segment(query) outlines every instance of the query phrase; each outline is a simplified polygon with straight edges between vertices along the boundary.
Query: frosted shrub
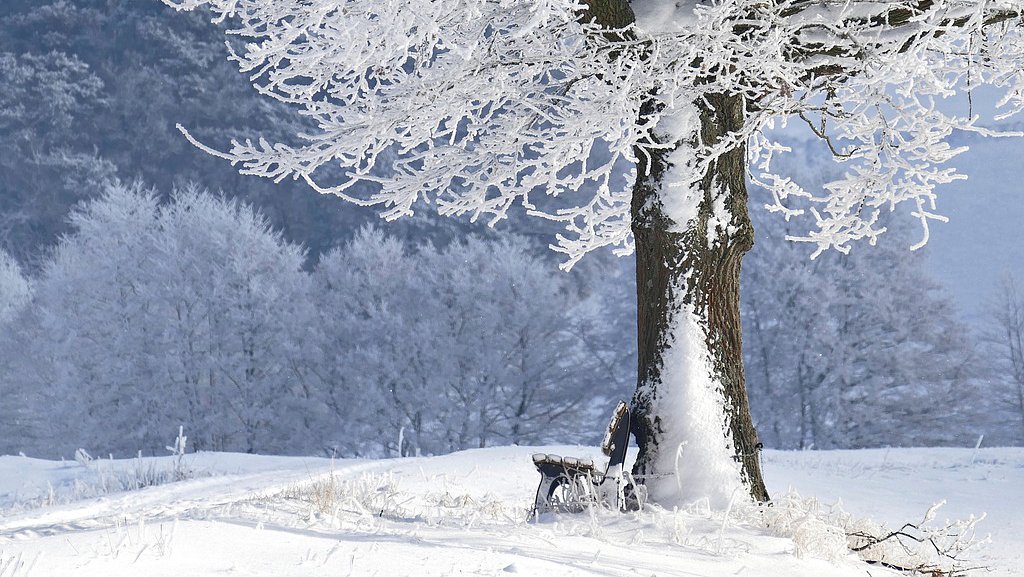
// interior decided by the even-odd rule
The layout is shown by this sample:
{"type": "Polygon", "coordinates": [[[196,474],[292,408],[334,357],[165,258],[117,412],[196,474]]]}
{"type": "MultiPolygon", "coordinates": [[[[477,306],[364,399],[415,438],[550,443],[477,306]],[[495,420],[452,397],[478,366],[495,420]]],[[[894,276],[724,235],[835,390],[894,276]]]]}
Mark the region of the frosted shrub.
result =
{"type": "Polygon", "coordinates": [[[335,473],[316,478],[306,484],[289,488],[284,493],[285,497],[309,504],[313,513],[337,516],[342,513],[353,513],[368,517],[406,518],[409,514],[400,505],[397,498],[398,493],[397,484],[391,474],[367,474],[354,479],[339,479],[335,473]]]}
{"type": "Polygon", "coordinates": [[[122,555],[132,559],[133,565],[146,553],[157,558],[161,558],[171,553],[174,537],[177,527],[177,519],[165,529],[163,522],[155,529],[146,525],[144,517],[140,516],[135,523],[129,523],[128,519],[115,519],[113,527],[106,530],[104,535],[93,548],[92,552],[95,556],[116,559],[122,555]]]}
{"type": "Polygon", "coordinates": [[[835,562],[845,556],[848,552],[846,535],[841,528],[820,518],[812,512],[808,514],[795,524],[792,537],[794,544],[796,556],[800,558],[819,558],[835,562]]]}
{"type": "Polygon", "coordinates": [[[85,450],[80,448],[75,451],[74,457],[75,461],[85,468],[89,468],[93,460],[92,456],[85,450]]]}
{"type": "Polygon", "coordinates": [[[424,493],[402,491],[391,473],[380,474],[372,473],[348,479],[332,473],[286,489],[283,494],[284,498],[294,500],[306,505],[311,517],[324,517],[333,522],[351,515],[364,519],[385,519],[421,522],[430,525],[440,525],[470,528],[480,523],[524,524],[528,516],[527,508],[518,503],[510,504],[497,497],[471,495],[449,486],[443,491],[431,491],[424,493]]]}
{"type": "Polygon", "coordinates": [[[985,517],[973,517],[963,520],[935,523],[936,512],[944,503],[938,503],[926,512],[920,521],[906,524],[894,530],[866,518],[856,518],[837,505],[824,507],[814,498],[802,498],[792,491],[774,500],[770,505],[753,506],[744,512],[744,518],[753,525],[762,527],[775,536],[792,538],[797,557],[826,559],[835,562],[853,551],[867,562],[919,574],[950,576],[961,575],[971,568],[964,554],[986,540],[976,538],[976,524],[985,517]]]}
{"type": "Polygon", "coordinates": [[[871,521],[850,523],[846,529],[851,549],[870,562],[923,574],[941,576],[959,576],[973,568],[965,558],[965,554],[988,539],[977,537],[976,526],[985,516],[935,523],[935,516],[944,501],[931,507],[919,522],[913,523],[909,522],[896,529],[890,529],[883,525],[872,525],[871,521]]]}
{"type": "Polygon", "coordinates": [[[184,435],[184,426],[179,426],[178,434],[173,445],[165,448],[171,452],[174,457],[174,465],[173,472],[174,480],[178,481],[187,479],[192,477],[193,473],[186,463],[185,459],[187,440],[187,436],[184,435]]]}

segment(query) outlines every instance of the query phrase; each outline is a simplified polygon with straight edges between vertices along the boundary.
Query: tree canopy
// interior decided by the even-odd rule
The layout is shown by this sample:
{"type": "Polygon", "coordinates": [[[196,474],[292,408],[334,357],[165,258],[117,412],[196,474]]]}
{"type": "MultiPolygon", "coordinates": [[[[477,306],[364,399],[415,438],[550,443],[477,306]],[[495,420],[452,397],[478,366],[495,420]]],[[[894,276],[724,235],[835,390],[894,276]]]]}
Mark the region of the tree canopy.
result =
{"type": "Polygon", "coordinates": [[[693,207],[686,194],[724,152],[747,143],[751,177],[770,191],[769,206],[790,218],[802,212],[789,206],[795,197],[809,202],[810,229],[793,239],[846,251],[852,241],[878,237],[880,213],[906,201],[922,224],[925,242],[929,220],[942,219],[935,209],[935,187],[961,177],[944,164],[960,151],[944,142],[953,130],[987,131],[971,111],[949,112],[942,99],[989,84],[1003,90],[1003,115],[1017,114],[1024,105],[1024,63],[1018,5],[1008,0],[908,0],[892,2],[718,0],[711,2],[638,2],[630,6],[637,17],[601,22],[599,7],[616,2],[579,3],[560,0],[434,2],[398,0],[348,1],[164,0],[181,10],[207,6],[248,44],[232,57],[265,95],[297,107],[318,126],[285,142],[260,139],[234,140],[228,152],[217,152],[218,141],[199,145],[242,166],[242,172],[277,179],[302,178],[318,191],[337,194],[358,204],[378,206],[389,218],[410,214],[418,200],[432,202],[441,213],[501,219],[516,201],[533,208],[532,195],[566,196],[563,206],[534,213],[562,222],[565,229],[557,244],[572,263],[595,247],[611,245],[631,250],[628,180],[615,180],[623,166],[656,149],[672,149],[679,170],[677,215],[684,224],[693,207]],[[808,190],[772,168],[771,158],[785,148],[774,141],[770,129],[791,119],[803,123],[829,147],[844,167],[843,175],[820,190],[808,190]],[[696,131],[694,103],[714,94],[739,95],[745,103],[746,120],[725,138],[706,142],[696,131]],[[326,166],[343,166],[342,176],[320,178],[326,166]],[[390,171],[384,179],[372,170],[384,162],[390,171]],[[353,186],[364,180],[378,186],[358,192],[353,186]]]}

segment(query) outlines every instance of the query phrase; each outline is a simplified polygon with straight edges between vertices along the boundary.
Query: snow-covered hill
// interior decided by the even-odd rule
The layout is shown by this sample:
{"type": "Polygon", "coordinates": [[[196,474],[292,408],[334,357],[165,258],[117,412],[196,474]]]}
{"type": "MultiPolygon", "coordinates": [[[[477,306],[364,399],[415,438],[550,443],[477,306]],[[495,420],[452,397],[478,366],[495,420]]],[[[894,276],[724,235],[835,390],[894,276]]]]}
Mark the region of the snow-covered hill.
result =
{"type": "Polygon", "coordinates": [[[527,521],[538,476],[529,458],[536,451],[597,456],[595,450],[577,447],[507,448],[468,451],[440,457],[376,461],[345,461],[208,453],[189,455],[179,469],[189,469],[192,479],[129,491],[119,490],[139,481],[173,476],[173,458],[80,463],[43,461],[22,457],[0,457],[0,577],[257,575],[270,577],[331,575],[428,576],[455,575],[660,576],[877,577],[894,573],[859,560],[812,536],[838,499],[848,513],[894,524],[918,520],[935,501],[948,500],[936,518],[989,514],[977,531],[992,534],[992,543],[970,553],[971,564],[990,567],[994,576],[1024,575],[1024,449],[907,449],[794,453],[766,452],[766,479],[777,498],[792,491],[821,500],[816,509],[808,501],[781,500],[770,523],[751,508],[737,505],[729,511],[710,511],[698,504],[685,511],[665,511],[652,506],[639,513],[620,514],[602,511],[527,521]]]}

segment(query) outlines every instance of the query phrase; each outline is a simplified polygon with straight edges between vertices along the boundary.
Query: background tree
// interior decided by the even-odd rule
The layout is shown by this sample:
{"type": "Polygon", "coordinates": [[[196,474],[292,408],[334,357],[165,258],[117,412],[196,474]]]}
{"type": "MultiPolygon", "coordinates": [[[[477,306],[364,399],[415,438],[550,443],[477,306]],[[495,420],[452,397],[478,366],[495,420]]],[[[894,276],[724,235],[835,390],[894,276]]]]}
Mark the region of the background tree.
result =
{"type": "Polygon", "coordinates": [[[588,396],[611,397],[613,382],[594,359],[611,356],[586,346],[576,328],[596,320],[577,310],[582,299],[568,276],[551,277],[543,261],[529,253],[529,241],[471,239],[441,247],[428,243],[410,245],[367,228],[345,247],[327,253],[311,274],[303,270],[304,249],[286,241],[252,207],[190,187],[174,191],[165,202],[140,186],[110,185],[106,192],[73,211],[70,233],[62,238],[30,286],[13,259],[0,257],[0,355],[3,432],[0,451],[69,456],[79,447],[118,454],[162,453],[168,436],[182,424],[198,449],[298,454],[315,453],[370,456],[444,452],[499,443],[598,440],[600,423],[589,420],[588,396]]]}
{"type": "Polygon", "coordinates": [[[59,52],[15,54],[0,49],[0,75],[5,87],[0,98],[0,181],[0,242],[22,262],[28,262],[41,237],[52,243],[59,233],[66,231],[66,216],[72,204],[98,194],[104,185],[115,173],[114,166],[83,146],[83,136],[93,129],[86,118],[102,105],[103,82],[78,57],[59,52]]]}
{"type": "MultiPolygon", "coordinates": [[[[516,237],[498,242],[473,238],[451,244],[443,250],[423,255],[421,276],[434,279],[430,300],[441,305],[438,317],[459,352],[452,405],[460,412],[469,407],[470,430],[476,429],[479,447],[488,444],[534,444],[567,438],[577,431],[598,432],[600,424],[589,422],[589,395],[605,396],[617,383],[607,375],[602,376],[593,356],[584,347],[573,319],[581,315],[574,303],[580,299],[564,278],[550,277],[543,261],[530,255],[527,243],[516,237]]],[[[452,356],[442,353],[441,360],[452,356]]]]}
{"type": "MultiPolygon", "coordinates": [[[[166,198],[173,189],[195,182],[258,206],[275,227],[316,254],[340,243],[374,214],[364,210],[338,210],[337,204],[289,183],[279,186],[240,178],[231,168],[209,157],[197,156],[173,127],[177,120],[203,126],[198,132],[207,138],[226,139],[253,130],[282,137],[302,125],[284,106],[260,97],[223,57],[223,34],[196,14],[188,18],[172,13],[156,2],[120,0],[50,0],[36,1],[9,0],[0,11],[0,79],[5,87],[0,103],[0,242],[29,272],[36,272],[61,233],[70,232],[65,216],[75,203],[102,195],[105,182],[117,177],[127,181],[142,178],[166,198]]],[[[422,221],[409,224],[408,233],[438,233],[441,227],[422,221]]]]}
{"type": "MultiPolygon", "coordinates": [[[[155,357],[156,335],[145,329],[151,311],[145,290],[148,285],[139,273],[148,269],[145,264],[156,222],[157,201],[144,191],[118,187],[111,189],[105,201],[93,201],[80,207],[70,218],[74,234],[66,236],[43,266],[30,310],[17,329],[23,354],[16,358],[16,381],[32,397],[34,411],[41,415],[58,414],[65,418],[40,419],[46,428],[39,432],[39,438],[75,444],[82,435],[73,433],[84,430],[90,438],[99,437],[112,444],[110,451],[124,450],[123,441],[142,447],[148,432],[144,424],[151,422],[146,381],[153,376],[153,366],[138,367],[135,363],[155,357]],[[51,413],[47,407],[61,407],[51,413]]],[[[79,447],[61,447],[57,449],[66,454],[79,447]]]]}
{"type": "MultiPolygon", "coordinates": [[[[316,356],[307,365],[327,410],[324,416],[330,450],[339,454],[359,456],[384,451],[400,455],[404,449],[398,446],[400,436],[405,438],[405,427],[413,445],[423,426],[423,420],[415,417],[403,418],[402,409],[393,402],[395,396],[403,396],[401,390],[396,388],[402,372],[401,368],[386,361],[397,356],[396,346],[429,347],[430,341],[424,341],[419,328],[408,318],[404,330],[399,312],[411,296],[406,291],[414,289],[415,265],[401,241],[364,228],[343,248],[337,248],[323,255],[313,273],[315,307],[319,315],[317,349],[308,351],[316,356]]],[[[420,398],[422,404],[432,408],[437,397],[435,391],[420,398]]]]}
{"type": "Polygon", "coordinates": [[[1000,286],[996,287],[996,293],[990,305],[990,324],[985,338],[992,361],[991,379],[996,385],[994,394],[996,403],[989,403],[995,412],[1014,414],[1014,418],[1020,425],[1014,438],[1018,442],[1024,438],[1024,302],[1013,276],[1006,276],[1000,286]]]}
{"type": "Polygon", "coordinates": [[[635,467],[659,502],[704,497],[722,505],[743,485],[754,499],[766,499],[743,380],[738,290],[741,259],[752,244],[745,180],[749,158],[756,178],[772,192],[775,211],[798,215],[785,201],[800,197],[813,204],[814,230],[801,238],[824,250],[880,235],[880,210],[909,200],[925,230],[934,215],[934,187],[957,177],[940,166],[957,152],[943,142],[953,129],[975,130],[977,119],[937,112],[935,99],[984,83],[1005,87],[1011,114],[1024,106],[1019,7],[1005,1],[959,0],[858,3],[809,0],[628,3],[624,0],[437,3],[352,0],[346,3],[242,0],[164,0],[181,9],[209,5],[220,19],[234,17],[235,33],[251,41],[233,57],[266,96],[298,106],[320,129],[291,142],[236,141],[227,153],[201,148],[240,164],[243,172],[279,180],[291,177],[359,204],[379,206],[389,218],[410,214],[417,200],[428,199],[444,214],[502,219],[516,200],[539,213],[529,198],[544,193],[568,198],[565,206],[547,214],[567,227],[557,246],[572,264],[590,250],[609,245],[637,252],[639,375],[633,404],[640,454],[635,467]],[[846,164],[846,173],[820,193],[811,193],[771,170],[770,157],[779,150],[764,130],[778,118],[802,118],[846,164]],[[631,191],[612,182],[620,160],[636,164],[631,191]],[[388,151],[399,151],[385,180],[372,172],[388,151]],[[592,150],[610,151],[610,161],[593,164],[592,150]],[[353,188],[362,181],[379,187],[368,195],[353,188]],[[676,472],[681,451],[688,464],[676,472]],[[573,195],[593,183],[592,194],[573,195]],[[340,165],[341,175],[323,168],[340,165]]]}
{"type": "Polygon", "coordinates": [[[188,404],[186,426],[195,431],[192,443],[198,447],[241,449],[250,452],[293,452],[306,448],[303,413],[310,401],[294,365],[307,341],[303,329],[313,318],[307,276],[302,272],[305,256],[302,248],[284,240],[253,207],[205,193],[193,187],[176,191],[170,202],[160,207],[150,268],[155,282],[152,288],[159,315],[150,325],[160,328],[165,351],[161,378],[171,394],[184,394],[188,404]]]}
{"type": "Polygon", "coordinates": [[[760,238],[743,273],[742,303],[747,377],[753,414],[765,446],[792,449],[891,446],[964,445],[976,440],[973,410],[979,365],[968,331],[957,319],[954,309],[925,271],[925,254],[906,251],[907,229],[889,218],[891,232],[874,247],[858,247],[849,254],[830,252],[808,261],[806,247],[785,241],[792,227],[763,213],[754,213],[760,238]]]}
{"type": "Polygon", "coordinates": [[[524,240],[489,241],[473,238],[440,248],[425,243],[412,249],[376,230],[364,229],[351,243],[324,256],[313,275],[324,340],[320,350],[336,362],[316,363],[315,381],[335,419],[331,429],[338,431],[337,445],[345,455],[376,451],[365,442],[372,439],[390,454],[438,453],[502,443],[535,443],[587,433],[597,436],[596,426],[586,427],[586,392],[608,395],[608,378],[597,379],[598,366],[573,327],[575,296],[564,279],[549,277],[542,261],[529,255],[524,240]]]}
{"type": "Polygon", "coordinates": [[[6,376],[0,383],[0,437],[9,440],[7,446],[0,445],[0,453],[12,446],[11,440],[17,439],[19,443],[33,442],[31,432],[37,429],[34,416],[31,412],[26,393],[14,376],[14,367],[12,361],[16,352],[17,341],[13,329],[19,316],[24,313],[30,301],[32,292],[31,286],[15,259],[0,249],[0,350],[6,351],[6,354],[0,353],[0,373],[6,376]]]}
{"type": "Polygon", "coordinates": [[[308,318],[302,249],[285,242],[250,208],[193,190],[180,191],[169,204],[160,206],[154,194],[135,187],[112,186],[104,195],[80,207],[72,217],[73,233],[63,238],[41,272],[31,307],[15,327],[18,343],[11,379],[30,400],[47,429],[39,432],[49,454],[68,454],[86,442],[110,452],[162,451],[168,434],[184,424],[195,447],[231,450],[293,451],[305,445],[294,428],[302,424],[303,396],[292,371],[291,356],[302,343],[302,328],[308,318]]]}
{"type": "Polygon", "coordinates": [[[15,316],[21,312],[30,299],[32,290],[30,284],[23,274],[20,265],[8,254],[0,249],[0,323],[5,325],[11,322],[15,316]]]}

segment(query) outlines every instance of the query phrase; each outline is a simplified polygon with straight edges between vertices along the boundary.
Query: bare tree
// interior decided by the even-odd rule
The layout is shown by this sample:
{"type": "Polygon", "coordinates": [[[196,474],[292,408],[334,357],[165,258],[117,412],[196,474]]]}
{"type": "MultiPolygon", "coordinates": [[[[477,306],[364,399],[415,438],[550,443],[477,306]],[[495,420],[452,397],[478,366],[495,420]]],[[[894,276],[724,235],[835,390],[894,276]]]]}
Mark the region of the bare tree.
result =
{"type": "Polygon", "coordinates": [[[991,348],[995,362],[994,379],[1005,384],[1008,393],[1005,404],[1012,406],[1020,420],[1020,438],[1024,439],[1024,300],[1013,276],[1005,276],[998,286],[996,295],[990,306],[991,325],[985,336],[991,348]]]}
{"type": "Polygon", "coordinates": [[[748,175],[768,188],[770,209],[793,218],[802,213],[789,203],[797,197],[811,203],[809,233],[794,237],[822,249],[849,250],[851,242],[881,235],[880,212],[909,201],[927,239],[928,224],[937,218],[934,188],[960,177],[942,164],[959,152],[944,141],[954,129],[982,131],[975,116],[942,113],[936,100],[987,83],[1004,88],[1009,115],[1024,109],[1024,52],[1019,4],[1008,0],[903,0],[887,2],[836,0],[587,0],[466,0],[454,2],[415,0],[163,0],[181,10],[207,6],[249,43],[231,56],[265,96],[296,106],[317,128],[291,142],[237,141],[225,153],[191,139],[198,147],[240,165],[242,172],[274,179],[301,178],[315,190],[381,209],[388,219],[410,214],[418,201],[427,201],[443,214],[502,220],[514,204],[566,226],[554,249],[567,254],[566,267],[597,247],[612,246],[637,258],[639,353],[634,432],[642,450],[634,468],[656,501],[669,503],[705,497],[722,506],[742,486],[755,499],[767,499],[744,385],[738,291],[741,260],[753,243],[745,180],[748,175]],[[771,158],[783,150],[766,129],[785,118],[803,122],[846,167],[845,175],[819,191],[808,191],[772,169],[771,158]],[[635,167],[628,184],[620,187],[615,178],[627,162],[635,167]],[[356,196],[359,181],[377,185],[367,196],[356,196]],[[534,202],[545,194],[562,202],[558,207],[534,202]],[[324,167],[341,165],[343,175],[333,180],[324,167]],[[391,158],[385,178],[377,165],[391,158]]]}

